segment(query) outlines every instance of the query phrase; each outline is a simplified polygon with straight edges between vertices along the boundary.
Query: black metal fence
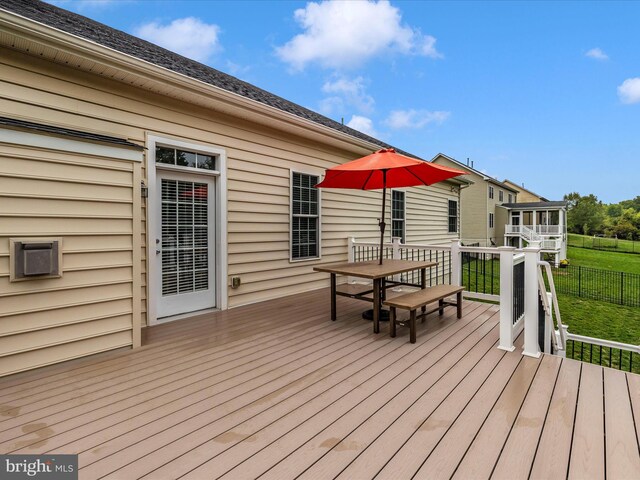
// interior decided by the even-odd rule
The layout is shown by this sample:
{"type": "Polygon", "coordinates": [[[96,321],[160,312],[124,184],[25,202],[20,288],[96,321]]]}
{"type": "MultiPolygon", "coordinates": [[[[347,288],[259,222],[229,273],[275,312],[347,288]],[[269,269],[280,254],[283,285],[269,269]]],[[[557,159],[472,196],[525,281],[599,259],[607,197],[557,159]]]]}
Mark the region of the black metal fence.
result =
{"type": "Polygon", "coordinates": [[[612,271],[587,267],[570,265],[564,268],[553,268],[553,275],[557,292],[585,298],[627,306],[640,307],[640,275],[617,271],[612,271]]]}
{"type": "MultiPolygon", "coordinates": [[[[435,263],[436,265],[427,270],[426,280],[427,286],[431,286],[449,283],[451,276],[451,252],[447,250],[433,250],[422,248],[400,248],[400,259],[415,261],[430,261],[435,263]]],[[[370,261],[379,259],[380,247],[371,245],[356,245],[353,247],[354,261],[370,261]]],[[[419,286],[421,281],[420,276],[420,270],[416,270],[399,274],[400,282],[419,286]]],[[[383,259],[393,259],[393,247],[385,247],[383,251],[383,259]]]]}
{"type": "Polygon", "coordinates": [[[608,347],[578,340],[568,339],[566,349],[566,356],[569,358],[631,372],[640,373],[640,354],[620,348],[608,347]]]}
{"type": "Polygon", "coordinates": [[[500,262],[498,254],[469,252],[462,252],[461,257],[461,281],[466,291],[491,295],[499,295],[500,275],[500,262]]]}
{"type": "Polygon", "coordinates": [[[582,248],[616,252],[640,254],[640,241],[621,239],[613,237],[602,237],[594,236],[592,237],[580,235],[568,234],[568,246],[582,248]]]}

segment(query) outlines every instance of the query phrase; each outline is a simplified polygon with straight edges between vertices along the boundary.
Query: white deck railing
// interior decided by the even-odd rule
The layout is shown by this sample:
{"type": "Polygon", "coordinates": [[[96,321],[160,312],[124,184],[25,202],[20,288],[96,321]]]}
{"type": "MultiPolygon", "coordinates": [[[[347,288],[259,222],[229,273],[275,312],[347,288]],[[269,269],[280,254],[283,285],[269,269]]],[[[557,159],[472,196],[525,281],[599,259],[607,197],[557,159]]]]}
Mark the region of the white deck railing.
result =
{"type": "MultiPolygon", "coordinates": [[[[464,297],[477,298],[498,302],[500,306],[500,339],[498,348],[513,352],[515,339],[524,331],[523,355],[539,357],[542,351],[565,355],[567,341],[581,342],[602,347],[619,349],[621,359],[623,351],[628,353],[626,363],[632,363],[635,355],[640,355],[640,346],[630,345],[571,334],[562,322],[552,271],[548,263],[539,261],[544,245],[534,242],[524,249],[519,250],[513,247],[473,247],[463,246],[456,240],[449,245],[402,244],[399,239],[384,244],[384,258],[423,260],[432,260],[436,265],[427,276],[427,286],[445,283],[465,286],[464,297]],[[544,328],[544,344],[541,350],[538,333],[540,327],[544,328]],[[544,311],[544,323],[539,315],[540,301],[544,311]]],[[[348,242],[349,261],[376,260],[379,255],[379,244],[375,242],[363,242],[349,237],[348,242]]],[[[417,285],[419,276],[413,272],[393,277],[399,283],[417,285]]]]}
{"type": "Polygon", "coordinates": [[[505,234],[515,234],[517,235],[521,233],[523,229],[527,229],[533,232],[538,235],[546,236],[553,235],[561,235],[563,232],[563,225],[520,225],[506,224],[505,227],[505,234]]]}

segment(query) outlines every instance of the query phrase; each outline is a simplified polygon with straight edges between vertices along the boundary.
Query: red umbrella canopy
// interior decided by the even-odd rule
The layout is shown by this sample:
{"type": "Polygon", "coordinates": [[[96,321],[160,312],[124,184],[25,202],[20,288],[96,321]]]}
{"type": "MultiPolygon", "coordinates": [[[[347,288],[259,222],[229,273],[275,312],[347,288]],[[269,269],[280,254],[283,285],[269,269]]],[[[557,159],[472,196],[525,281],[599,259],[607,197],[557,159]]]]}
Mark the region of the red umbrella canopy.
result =
{"type": "Polygon", "coordinates": [[[324,180],[315,186],[321,188],[347,188],[367,190],[387,188],[397,188],[424,185],[430,185],[460,175],[466,175],[467,172],[412,158],[396,153],[394,149],[382,149],[370,155],[346,163],[327,170],[324,180]]]}
{"type": "Polygon", "coordinates": [[[382,149],[370,155],[346,163],[327,170],[323,181],[315,186],[321,188],[343,188],[367,190],[383,189],[382,214],[379,222],[380,234],[379,265],[383,264],[383,256],[384,234],[386,226],[385,221],[386,188],[398,188],[433,184],[460,175],[466,175],[467,172],[408,157],[397,153],[394,149],[382,149]]]}

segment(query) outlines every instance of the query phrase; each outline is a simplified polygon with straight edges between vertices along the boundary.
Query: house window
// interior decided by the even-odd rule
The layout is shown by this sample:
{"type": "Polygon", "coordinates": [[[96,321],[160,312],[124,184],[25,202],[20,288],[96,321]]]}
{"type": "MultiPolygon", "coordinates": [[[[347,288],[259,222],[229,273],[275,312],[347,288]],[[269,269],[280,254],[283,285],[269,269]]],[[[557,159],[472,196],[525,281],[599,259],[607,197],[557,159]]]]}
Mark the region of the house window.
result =
{"type": "Polygon", "coordinates": [[[216,170],[216,157],[211,155],[191,151],[168,147],[160,146],[156,146],[156,163],[159,164],[170,165],[182,167],[194,168],[204,170],[216,170]]]}
{"type": "Polygon", "coordinates": [[[502,202],[504,201],[504,192],[501,190],[499,190],[499,201],[502,202]]]}
{"type": "Polygon", "coordinates": [[[494,215],[493,213],[489,213],[489,228],[493,228],[494,226],[494,215]]]}
{"type": "Polygon", "coordinates": [[[494,198],[494,188],[491,186],[489,186],[489,198],[492,199],[494,198]]]}
{"type": "Polygon", "coordinates": [[[458,229],[458,202],[453,200],[448,200],[448,233],[457,233],[458,229]]]}
{"type": "Polygon", "coordinates": [[[391,234],[392,238],[396,237],[400,238],[402,243],[405,243],[405,192],[403,191],[392,190],[392,200],[391,217],[392,221],[391,228],[391,234]]]}
{"type": "Polygon", "coordinates": [[[512,194],[508,194],[508,203],[512,203],[513,202],[513,198],[512,194]]]}
{"type": "Polygon", "coordinates": [[[302,173],[292,172],[291,187],[291,259],[296,260],[319,258],[319,193],[315,186],[319,181],[319,177],[302,173]]]}

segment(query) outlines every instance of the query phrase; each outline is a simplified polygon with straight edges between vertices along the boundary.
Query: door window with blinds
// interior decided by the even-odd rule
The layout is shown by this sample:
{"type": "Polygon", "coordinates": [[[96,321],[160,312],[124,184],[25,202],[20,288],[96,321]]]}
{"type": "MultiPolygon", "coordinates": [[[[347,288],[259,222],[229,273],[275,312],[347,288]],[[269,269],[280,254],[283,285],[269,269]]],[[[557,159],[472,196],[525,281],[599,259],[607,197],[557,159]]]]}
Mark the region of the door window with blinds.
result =
{"type": "Polygon", "coordinates": [[[320,218],[319,191],[314,186],[320,181],[318,176],[295,172],[291,172],[291,230],[290,253],[291,260],[315,259],[320,257],[320,218]]]}
{"type": "Polygon", "coordinates": [[[391,234],[392,238],[401,238],[401,243],[405,243],[405,214],[406,210],[405,193],[404,191],[392,190],[391,227],[391,234]]]}
{"type": "Polygon", "coordinates": [[[209,184],[195,181],[186,181],[162,178],[161,183],[161,218],[162,238],[161,242],[162,264],[162,295],[166,296],[200,291],[209,289],[209,231],[208,212],[209,184]]]}

